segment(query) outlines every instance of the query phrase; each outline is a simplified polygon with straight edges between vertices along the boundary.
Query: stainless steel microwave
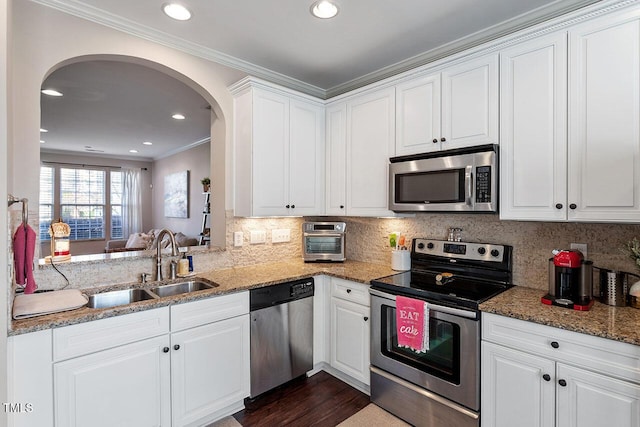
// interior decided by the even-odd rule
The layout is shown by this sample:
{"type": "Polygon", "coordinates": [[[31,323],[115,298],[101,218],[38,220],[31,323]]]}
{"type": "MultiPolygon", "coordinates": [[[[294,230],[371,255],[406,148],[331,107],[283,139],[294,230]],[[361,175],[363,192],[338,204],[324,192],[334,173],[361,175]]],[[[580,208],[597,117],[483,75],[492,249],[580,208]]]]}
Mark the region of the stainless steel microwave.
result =
{"type": "Polygon", "coordinates": [[[498,145],[483,145],[474,147],[391,158],[389,170],[389,209],[398,212],[419,212],[440,211],[463,212],[498,212],[498,145]]]}

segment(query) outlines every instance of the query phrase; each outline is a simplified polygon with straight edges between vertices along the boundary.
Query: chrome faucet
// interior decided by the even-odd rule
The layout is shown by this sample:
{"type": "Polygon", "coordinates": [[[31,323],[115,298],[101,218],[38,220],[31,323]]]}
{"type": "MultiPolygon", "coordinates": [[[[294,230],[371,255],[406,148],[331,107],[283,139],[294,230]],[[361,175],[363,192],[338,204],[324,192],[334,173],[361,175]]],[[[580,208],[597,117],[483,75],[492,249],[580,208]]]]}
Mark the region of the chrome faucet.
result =
{"type": "Polygon", "coordinates": [[[172,252],[171,253],[172,256],[178,256],[179,253],[174,234],[168,229],[162,229],[159,233],[157,238],[156,267],[156,280],[159,281],[163,280],[162,269],[162,240],[165,234],[168,234],[170,238],[172,252]]]}

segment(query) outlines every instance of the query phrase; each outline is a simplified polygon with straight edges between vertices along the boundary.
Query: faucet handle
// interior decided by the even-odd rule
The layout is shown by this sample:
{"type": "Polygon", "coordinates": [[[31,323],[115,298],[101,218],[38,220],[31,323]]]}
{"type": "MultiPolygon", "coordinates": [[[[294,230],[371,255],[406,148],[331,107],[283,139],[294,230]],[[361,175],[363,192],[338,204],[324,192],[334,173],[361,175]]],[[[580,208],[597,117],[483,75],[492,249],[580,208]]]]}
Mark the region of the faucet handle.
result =
{"type": "Polygon", "coordinates": [[[148,277],[152,274],[149,273],[141,273],[141,283],[147,283],[147,281],[148,277]]]}

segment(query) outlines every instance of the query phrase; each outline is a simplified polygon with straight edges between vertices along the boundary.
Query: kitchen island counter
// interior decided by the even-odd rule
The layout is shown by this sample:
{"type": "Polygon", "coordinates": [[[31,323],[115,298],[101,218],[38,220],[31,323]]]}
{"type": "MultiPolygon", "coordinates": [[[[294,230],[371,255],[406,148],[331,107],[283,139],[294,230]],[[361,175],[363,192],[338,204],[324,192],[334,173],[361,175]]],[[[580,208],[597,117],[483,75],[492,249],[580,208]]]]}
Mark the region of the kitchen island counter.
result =
{"type": "MultiPolygon", "coordinates": [[[[384,265],[353,261],[346,261],[342,263],[305,263],[301,260],[290,260],[276,263],[270,263],[216,270],[198,273],[191,277],[161,283],[168,283],[192,280],[201,280],[217,286],[211,289],[156,299],[147,300],[110,308],[96,309],[85,307],[79,309],[20,320],[13,320],[10,324],[9,336],[75,324],[176,304],[193,301],[201,299],[285,282],[302,278],[320,275],[326,275],[367,284],[373,279],[397,273],[388,266],[384,265]]],[[[82,289],[87,295],[115,290],[133,288],[150,288],[158,286],[158,282],[145,284],[137,283],[116,284],[98,288],[82,289]]]]}
{"type": "Polygon", "coordinates": [[[567,330],[637,345],[640,345],[640,309],[629,307],[614,307],[596,301],[590,311],[578,311],[555,306],[546,305],[541,303],[541,298],[547,291],[520,286],[516,286],[479,305],[481,311],[541,324],[567,330]]]}

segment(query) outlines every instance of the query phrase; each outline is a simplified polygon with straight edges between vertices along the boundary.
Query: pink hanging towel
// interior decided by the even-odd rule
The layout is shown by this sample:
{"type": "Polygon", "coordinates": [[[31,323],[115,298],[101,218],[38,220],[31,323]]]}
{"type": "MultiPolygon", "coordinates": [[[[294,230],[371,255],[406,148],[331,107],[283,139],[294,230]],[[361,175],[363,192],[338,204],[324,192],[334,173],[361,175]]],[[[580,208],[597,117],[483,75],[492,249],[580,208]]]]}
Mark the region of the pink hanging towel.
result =
{"type": "Polygon", "coordinates": [[[33,294],[37,288],[33,274],[33,264],[35,249],[36,235],[32,228],[27,224],[22,224],[17,229],[13,237],[13,243],[14,259],[16,282],[18,285],[25,286],[24,294],[33,294]]]}
{"type": "Polygon", "coordinates": [[[401,296],[396,296],[396,323],[398,342],[398,346],[408,348],[416,352],[423,353],[429,350],[429,308],[426,302],[419,300],[401,296]]]}

